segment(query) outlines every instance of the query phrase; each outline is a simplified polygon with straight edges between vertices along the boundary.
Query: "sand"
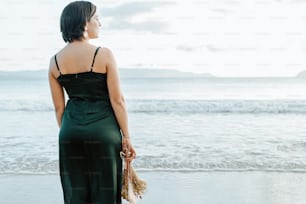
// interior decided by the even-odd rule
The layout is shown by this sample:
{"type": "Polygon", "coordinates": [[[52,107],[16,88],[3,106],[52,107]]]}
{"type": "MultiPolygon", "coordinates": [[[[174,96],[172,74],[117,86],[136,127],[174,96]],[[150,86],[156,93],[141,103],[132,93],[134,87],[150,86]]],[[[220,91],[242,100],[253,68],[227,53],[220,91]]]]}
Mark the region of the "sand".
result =
{"type": "MultiPolygon", "coordinates": [[[[139,172],[139,176],[148,182],[148,190],[139,204],[302,204],[306,204],[306,173],[262,172],[139,172]]],[[[62,192],[58,175],[26,175],[2,174],[0,177],[0,204],[59,204],[63,203],[62,192]]]]}

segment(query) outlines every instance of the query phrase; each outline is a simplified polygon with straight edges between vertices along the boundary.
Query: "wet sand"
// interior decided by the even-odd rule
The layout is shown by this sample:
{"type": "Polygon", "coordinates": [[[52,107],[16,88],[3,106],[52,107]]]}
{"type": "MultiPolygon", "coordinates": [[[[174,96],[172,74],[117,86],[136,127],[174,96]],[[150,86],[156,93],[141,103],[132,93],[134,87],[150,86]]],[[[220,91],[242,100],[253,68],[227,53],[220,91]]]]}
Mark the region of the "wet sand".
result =
{"type": "MultiPolygon", "coordinates": [[[[306,173],[265,172],[139,172],[139,176],[148,182],[148,189],[142,200],[139,200],[138,204],[221,204],[290,204],[302,204],[306,203],[306,173]]],[[[31,204],[35,203],[50,204],[59,204],[63,203],[62,192],[58,175],[26,175],[2,174],[0,177],[0,193],[1,203],[8,204],[31,204]]]]}

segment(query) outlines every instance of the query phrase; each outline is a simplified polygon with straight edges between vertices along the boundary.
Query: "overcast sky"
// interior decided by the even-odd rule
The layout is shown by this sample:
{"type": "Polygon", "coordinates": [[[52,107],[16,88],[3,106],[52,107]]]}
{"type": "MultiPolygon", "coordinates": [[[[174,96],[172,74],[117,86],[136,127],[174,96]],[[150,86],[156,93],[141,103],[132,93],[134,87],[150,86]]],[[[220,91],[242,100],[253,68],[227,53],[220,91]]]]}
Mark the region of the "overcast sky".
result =
{"type": "MultiPolygon", "coordinates": [[[[91,1],[97,6],[102,25],[99,39],[91,41],[93,44],[108,47],[114,52],[119,68],[140,68],[173,69],[190,72],[205,73],[210,73],[217,76],[294,76],[299,72],[306,69],[306,1],[300,0],[196,0],[150,1],[146,0],[134,1],[91,1]]],[[[24,70],[47,69],[50,57],[66,44],[62,40],[59,28],[59,20],[62,9],[71,1],[34,0],[30,1],[20,0],[5,1],[0,0],[0,70],[24,70]]]]}

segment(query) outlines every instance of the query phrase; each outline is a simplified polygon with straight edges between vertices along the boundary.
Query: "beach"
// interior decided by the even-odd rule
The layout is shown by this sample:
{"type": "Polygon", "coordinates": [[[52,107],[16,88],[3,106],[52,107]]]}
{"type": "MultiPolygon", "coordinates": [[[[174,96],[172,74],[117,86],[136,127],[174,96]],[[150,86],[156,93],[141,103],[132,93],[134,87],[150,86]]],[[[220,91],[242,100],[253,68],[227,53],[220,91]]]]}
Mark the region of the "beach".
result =
{"type": "MultiPolygon", "coordinates": [[[[306,204],[306,198],[306,132],[305,128],[306,120],[306,81],[294,78],[227,78],[142,78],[131,78],[124,76],[121,81],[126,98],[131,136],[137,155],[134,165],[140,176],[148,182],[148,190],[139,204],[293,204],[306,204]]],[[[0,204],[60,204],[64,202],[58,173],[59,169],[58,156],[58,128],[56,122],[45,71],[26,74],[22,72],[2,73],[0,77],[0,117],[2,124],[0,143],[0,204]]]]}
{"type": "MultiPolygon", "coordinates": [[[[112,50],[117,66],[128,115],[129,132],[138,157],[133,164],[139,174],[148,184],[148,190],[138,204],[306,204],[306,73],[305,68],[306,34],[305,19],[306,1],[175,1],[166,1],[96,1],[97,13],[102,21],[99,38],[90,39],[90,44],[112,50]]],[[[0,147],[0,204],[63,204],[63,195],[59,173],[59,129],[56,119],[48,79],[49,59],[59,52],[65,45],[60,32],[60,14],[69,1],[28,1],[1,1],[0,23],[3,29],[0,50],[0,118],[1,124],[0,147]]],[[[59,60],[59,67],[69,70],[65,61],[59,60]]],[[[92,70],[99,72],[99,62],[92,70]]],[[[69,97],[65,91],[65,103],[69,97]]]]}
{"type": "MultiPolygon", "coordinates": [[[[192,172],[139,172],[139,176],[147,181],[149,187],[142,200],[139,200],[138,204],[222,204],[302,204],[306,202],[306,197],[305,193],[306,185],[306,174],[295,172],[192,172]]],[[[63,203],[62,191],[58,175],[18,175],[8,174],[6,175],[1,175],[0,193],[1,203],[8,204],[31,204],[35,203],[50,204],[59,204],[63,203]]],[[[123,204],[128,203],[124,201],[123,204]]]]}

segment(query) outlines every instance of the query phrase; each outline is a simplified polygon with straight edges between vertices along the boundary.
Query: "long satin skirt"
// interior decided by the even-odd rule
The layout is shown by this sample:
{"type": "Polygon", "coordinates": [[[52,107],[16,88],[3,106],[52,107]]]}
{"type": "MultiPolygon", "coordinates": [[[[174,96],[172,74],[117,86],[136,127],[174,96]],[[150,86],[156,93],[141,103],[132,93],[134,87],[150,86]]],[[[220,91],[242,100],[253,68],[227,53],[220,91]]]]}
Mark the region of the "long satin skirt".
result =
{"type": "Polygon", "coordinates": [[[69,100],[62,118],[62,124],[59,135],[59,162],[60,176],[65,204],[121,204],[122,165],[122,160],[120,157],[120,152],[122,148],[122,138],[120,130],[112,108],[109,101],[87,101],[69,100]]]}

